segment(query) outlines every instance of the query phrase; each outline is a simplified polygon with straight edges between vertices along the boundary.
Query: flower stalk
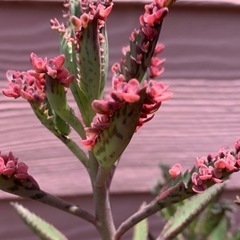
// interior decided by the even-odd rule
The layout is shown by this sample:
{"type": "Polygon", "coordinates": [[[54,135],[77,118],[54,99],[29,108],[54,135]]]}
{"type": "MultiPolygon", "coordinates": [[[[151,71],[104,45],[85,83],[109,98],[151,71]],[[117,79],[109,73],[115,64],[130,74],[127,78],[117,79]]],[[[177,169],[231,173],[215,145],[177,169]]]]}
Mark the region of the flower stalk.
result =
{"type": "Polygon", "coordinates": [[[112,214],[110,199],[109,189],[108,188],[107,183],[109,172],[109,171],[100,167],[98,173],[94,190],[95,194],[95,202],[96,216],[99,224],[100,234],[102,238],[102,239],[113,240],[114,240],[115,231],[116,231],[114,222],[112,214]]]}
{"type": "Polygon", "coordinates": [[[60,35],[60,55],[52,58],[40,58],[34,52],[30,56],[30,61],[33,69],[25,71],[8,70],[6,76],[9,82],[9,87],[3,90],[3,95],[17,99],[21,97],[28,101],[34,113],[42,124],[53,134],[64,143],[67,148],[80,160],[90,177],[95,212],[92,214],[76,205],[67,202],[42,190],[35,179],[28,172],[28,166],[14,157],[12,153],[6,155],[0,154],[0,189],[19,196],[35,200],[54,207],[81,218],[94,225],[102,240],[120,240],[125,233],[141,221],[161,210],[203,192],[212,185],[222,183],[232,174],[240,170],[240,140],[236,142],[234,151],[227,148],[221,148],[217,154],[197,159],[193,169],[182,174],[182,168],[180,163],[175,164],[169,171],[169,180],[151,202],[145,204],[134,214],[128,218],[116,229],[111,207],[110,192],[110,187],[114,172],[121,157],[136,132],[152,119],[163,103],[171,98],[173,94],[169,90],[169,86],[157,80],[163,72],[165,59],[158,58],[164,47],[158,41],[164,20],[168,13],[168,8],[176,0],[154,0],[150,3],[145,5],[143,14],[139,17],[139,28],[134,30],[130,35],[129,46],[124,48],[121,61],[112,65],[112,87],[110,93],[104,93],[106,80],[108,79],[109,59],[108,41],[106,25],[107,19],[113,8],[113,2],[109,0],[67,0],[64,2],[66,23],[62,24],[56,19],[51,20],[52,29],[57,30],[60,35]],[[77,115],[73,110],[68,101],[69,89],[77,105],[77,115]],[[74,141],[70,136],[73,129],[78,135],[78,140],[74,141]]]}

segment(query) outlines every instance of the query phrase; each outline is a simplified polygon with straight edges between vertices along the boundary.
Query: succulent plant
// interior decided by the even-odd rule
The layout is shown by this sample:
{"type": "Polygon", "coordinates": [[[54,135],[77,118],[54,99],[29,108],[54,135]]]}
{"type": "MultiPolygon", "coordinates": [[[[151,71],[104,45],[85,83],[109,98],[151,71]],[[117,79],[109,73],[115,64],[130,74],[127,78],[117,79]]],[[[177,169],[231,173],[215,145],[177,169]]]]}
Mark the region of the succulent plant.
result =
{"type": "MultiPolygon", "coordinates": [[[[88,173],[91,180],[96,214],[89,213],[80,207],[65,201],[42,190],[32,176],[28,174],[28,168],[26,164],[20,161],[10,153],[6,155],[0,154],[0,189],[24,197],[38,201],[79,217],[87,221],[95,226],[103,240],[120,240],[126,231],[135,226],[134,235],[134,240],[140,240],[153,239],[149,233],[146,218],[164,209],[171,209],[174,204],[196,195],[189,209],[182,204],[179,211],[171,218],[157,239],[172,239],[222,190],[223,186],[219,184],[226,180],[229,175],[240,170],[240,141],[236,142],[235,149],[221,148],[217,154],[197,159],[196,165],[189,171],[181,174],[181,165],[178,163],[168,170],[168,182],[161,189],[150,203],[144,203],[139,210],[116,228],[112,215],[109,191],[116,164],[131,140],[135,132],[152,119],[164,101],[168,100],[173,96],[167,85],[157,79],[163,71],[163,65],[165,60],[158,57],[164,47],[158,41],[164,19],[167,15],[169,6],[175,1],[171,0],[155,0],[145,5],[144,12],[139,19],[139,28],[134,30],[130,35],[129,46],[123,49],[123,56],[119,63],[115,63],[112,67],[112,88],[110,93],[105,93],[105,83],[108,78],[108,41],[106,24],[107,19],[113,8],[113,2],[109,0],[68,0],[64,1],[66,23],[62,24],[56,19],[51,20],[52,29],[57,30],[60,36],[60,55],[52,58],[42,58],[33,52],[30,56],[31,69],[24,72],[9,70],[6,75],[10,87],[3,89],[3,94],[9,97],[17,98],[22,97],[28,101],[35,115],[46,128],[66,145],[79,160],[88,173]],[[68,103],[68,92],[72,93],[77,106],[77,115],[68,103]],[[72,139],[70,132],[75,131],[79,138],[78,142],[72,139]]],[[[41,239],[66,239],[59,231],[18,204],[12,204],[18,213],[41,239]]]]}

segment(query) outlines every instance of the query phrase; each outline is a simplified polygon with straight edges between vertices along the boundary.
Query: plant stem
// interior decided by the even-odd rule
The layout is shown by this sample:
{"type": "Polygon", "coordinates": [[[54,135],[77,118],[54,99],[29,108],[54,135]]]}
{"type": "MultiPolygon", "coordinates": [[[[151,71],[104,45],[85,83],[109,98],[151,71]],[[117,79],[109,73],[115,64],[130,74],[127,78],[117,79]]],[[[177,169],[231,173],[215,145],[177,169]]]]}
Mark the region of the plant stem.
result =
{"type": "Polygon", "coordinates": [[[50,194],[45,192],[41,190],[39,190],[40,192],[37,196],[31,197],[30,198],[34,200],[39,201],[47,205],[49,205],[55,208],[57,208],[70,214],[74,215],[83,219],[92,224],[97,228],[98,228],[96,218],[91,214],[87,211],[82,209],[78,206],[68,202],[62,199],[50,194]]]}
{"type": "Polygon", "coordinates": [[[84,139],[86,137],[85,132],[83,125],[80,120],[76,117],[72,109],[68,106],[67,105],[66,109],[58,112],[56,113],[65,121],[78,133],[80,137],[84,139]]]}
{"type": "Polygon", "coordinates": [[[145,207],[141,209],[131,216],[120,225],[116,232],[114,240],[120,240],[123,234],[127,232],[130,229],[136,224],[142,220],[152,215],[157,212],[161,208],[154,208],[156,207],[155,205],[150,203],[151,204],[146,205],[145,207]]]}
{"type": "Polygon", "coordinates": [[[61,135],[57,135],[57,136],[70,150],[82,163],[85,167],[87,169],[88,169],[89,161],[88,157],[86,155],[82,149],[70,138],[66,136],[61,135]]]}
{"type": "Polygon", "coordinates": [[[109,176],[107,180],[107,186],[109,190],[110,187],[112,182],[115,172],[116,169],[120,160],[121,156],[119,158],[115,163],[111,169],[110,174],[109,172],[109,176]]]}
{"type": "Polygon", "coordinates": [[[99,165],[96,158],[95,157],[95,156],[92,151],[89,151],[89,175],[91,179],[91,181],[93,192],[94,194],[94,191],[96,179],[98,172],[98,167],[99,165]]]}
{"type": "Polygon", "coordinates": [[[135,225],[142,220],[152,215],[166,207],[167,207],[177,202],[181,201],[190,197],[194,195],[195,193],[191,190],[186,189],[183,182],[180,182],[180,183],[162,192],[154,199],[148,204],[144,207],[131,216],[120,225],[116,232],[114,240],[120,240],[123,234],[125,233],[135,225]],[[178,198],[176,202],[176,199],[173,198],[178,198]]]}
{"type": "Polygon", "coordinates": [[[38,185],[34,179],[33,179],[30,175],[28,180],[23,181],[17,180],[13,178],[9,178],[5,176],[1,175],[0,180],[0,189],[9,193],[25,198],[31,199],[59,209],[71,214],[79,217],[91,223],[97,228],[98,228],[97,221],[95,217],[91,214],[85,210],[81,209],[79,206],[75,205],[55,196],[48,193],[40,189],[38,185]]]}
{"type": "Polygon", "coordinates": [[[75,101],[78,107],[79,111],[81,114],[83,121],[85,125],[85,126],[89,126],[94,115],[94,113],[90,106],[90,104],[88,100],[80,88],[77,82],[77,80],[74,80],[70,86],[71,91],[75,101]]]}
{"type": "Polygon", "coordinates": [[[107,185],[107,181],[109,176],[109,173],[110,169],[105,169],[100,166],[99,168],[97,177],[94,189],[95,195],[96,214],[98,223],[99,225],[99,231],[103,240],[114,240],[115,231],[116,231],[112,215],[111,205],[110,204],[109,193],[107,185]]]}
{"type": "Polygon", "coordinates": [[[67,146],[72,153],[80,160],[85,167],[86,168],[88,169],[88,158],[82,149],[69,137],[63,134],[57,129],[53,120],[54,119],[45,113],[48,112],[48,108],[45,109],[44,106],[40,107],[39,105],[31,104],[31,106],[35,114],[42,124],[50,131],[67,146]]]}

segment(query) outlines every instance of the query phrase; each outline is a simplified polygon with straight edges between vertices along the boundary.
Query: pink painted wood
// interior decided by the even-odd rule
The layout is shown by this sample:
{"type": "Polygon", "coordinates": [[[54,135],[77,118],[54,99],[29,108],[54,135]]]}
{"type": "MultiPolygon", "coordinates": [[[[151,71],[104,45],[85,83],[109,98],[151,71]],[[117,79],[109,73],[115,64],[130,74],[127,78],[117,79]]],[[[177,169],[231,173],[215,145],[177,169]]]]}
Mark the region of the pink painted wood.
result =
{"type": "MultiPolygon", "coordinates": [[[[180,5],[173,8],[164,24],[160,40],[167,47],[162,56],[167,58],[166,71],[162,77],[163,81],[170,85],[175,97],[172,100],[164,104],[153,120],[136,133],[128,149],[123,155],[112,186],[112,191],[116,193],[145,192],[151,188],[159,174],[158,163],[172,164],[180,161],[185,169],[193,165],[196,157],[217,151],[221,145],[232,145],[240,136],[239,110],[240,102],[239,92],[240,86],[240,47],[239,43],[240,35],[239,29],[240,7],[224,7],[201,5],[195,7],[191,5],[180,5]]],[[[0,94],[0,148],[2,152],[12,151],[30,166],[30,172],[38,181],[41,187],[47,191],[60,195],[69,196],[80,194],[89,194],[91,190],[89,181],[84,170],[76,159],[72,157],[68,149],[46,130],[41,125],[33,115],[26,101],[7,98],[0,94]]],[[[55,56],[58,52],[57,42],[58,38],[57,34],[49,29],[49,18],[61,16],[61,3],[39,3],[26,1],[16,2],[4,2],[0,1],[0,89],[7,86],[4,74],[7,69],[25,70],[29,68],[29,55],[32,51],[42,56],[55,56]]],[[[129,34],[133,28],[138,26],[138,16],[142,10],[143,6],[138,4],[116,4],[112,15],[109,20],[110,56],[110,64],[120,60],[122,46],[127,44],[129,34]]],[[[236,173],[228,185],[228,189],[240,189],[237,180],[240,175],[236,173]]],[[[10,197],[6,194],[0,193],[0,198],[10,197]]]]}

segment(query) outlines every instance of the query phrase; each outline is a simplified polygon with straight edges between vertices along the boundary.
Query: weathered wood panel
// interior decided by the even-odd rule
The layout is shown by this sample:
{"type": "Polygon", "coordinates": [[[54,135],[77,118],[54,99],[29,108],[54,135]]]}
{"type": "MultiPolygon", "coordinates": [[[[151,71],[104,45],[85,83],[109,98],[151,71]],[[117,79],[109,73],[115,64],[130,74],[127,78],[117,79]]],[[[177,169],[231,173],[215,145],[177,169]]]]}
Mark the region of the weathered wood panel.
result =
{"type": "MultiPolygon", "coordinates": [[[[64,213],[53,208],[27,200],[21,200],[20,203],[43,218],[50,222],[66,235],[71,240],[100,240],[96,231],[91,225],[84,221],[73,216],[64,213]]],[[[26,226],[20,219],[10,205],[8,201],[4,200],[1,200],[1,208],[0,227],[0,239],[9,240],[39,240],[26,226]]],[[[143,194],[139,193],[127,194],[114,194],[111,199],[112,201],[113,211],[115,222],[117,226],[123,221],[127,219],[130,215],[137,211],[142,202],[145,201],[149,202],[153,197],[149,194],[145,193],[143,194]]],[[[92,200],[90,196],[80,196],[76,197],[72,197],[64,198],[68,201],[86,207],[89,211],[93,212],[90,206],[92,200]]],[[[158,216],[152,216],[149,220],[149,225],[151,233],[156,237],[162,229],[162,222],[158,216]]],[[[232,201],[239,192],[229,192],[223,194],[223,198],[232,201]]],[[[240,219],[239,208],[235,208],[235,215],[233,219],[233,223],[238,223],[240,219]]],[[[123,240],[132,240],[132,233],[128,232],[123,238],[123,240]]]]}
{"type": "MultiPolygon", "coordinates": [[[[173,8],[164,25],[160,40],[167,46],[163,56],[167,58],[166,71],[162,77],[165,82],[171,85],[171,89],[174,93],[174,98],[170,101],[163,105],[156,117],[135,135],[128,149],[122,158],[114,180],[112,190],[116,192],[145,192],[152,186],[159,173],[157,165],[161,162],[172,164],[176,162],[181,162],[185,168],[192,166],[195,157],[214,152],[223,144],[232,145],[239,136],[239,111],[240,99],[239,95],[240,79],[240,56],[239,33],[240,7],[208,7],[203,5],[196,7],[186,5],[173,8]]],[[[4,152],[11,150],[22,160],[26,161],[30,166],[30,172],[39,182],[43,189],[61,195],[71,195],[79,192],[85,194],[90,192],[90,184],[84,171],[76,159],[72,159],[70,152],[45,129],[44,129],[33,115],[27,103],[21,100],[8,99],[0,94],[0,149],[4,152]]],[[[49,18],[54,17],[59,17],[61,12],[61,4],[55,3],[40,3],[22,2],[16,3],[0,2],[0,89],[7,86],[4,75],[6,69],[14,69],[23,70],[29,68],[29,55],[32,50],[41,56],[55,56],[58,52],[57,43],[57,34],[49,30],[49,18]]],[[[138,25],[138,16],[142,9],[141,5],[131,4],[127,6],[116,4],[113,14],[109,20],[109,30],[111,63],[118,61],[121,56],[120,47],[127,44],[129,34],[134,27],[138,25]]],[[[236,175],[229,184],[229,188],[238,188],[236,179],[240,177],[236,175]]],[[[7,195],[0,193],[2,198],[7,195]]]]}

